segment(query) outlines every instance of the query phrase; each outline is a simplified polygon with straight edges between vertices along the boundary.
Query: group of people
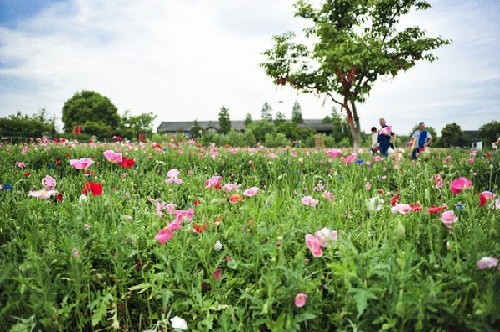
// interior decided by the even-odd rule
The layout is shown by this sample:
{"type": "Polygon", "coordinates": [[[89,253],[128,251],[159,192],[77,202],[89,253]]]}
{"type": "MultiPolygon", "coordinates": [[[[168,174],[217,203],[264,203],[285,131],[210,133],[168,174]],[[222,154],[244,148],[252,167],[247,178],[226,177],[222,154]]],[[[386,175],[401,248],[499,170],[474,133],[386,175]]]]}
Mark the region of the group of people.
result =
{"type": "MultiPolygon", "coordinates": [[[[375,127],[372,128],[372,151],[375,155],[379,152],[384,157],[390,157],[388,156],[396,150],[394,145],[396,136],[392,129],[392,126],[386,124],[385,118],[380,118],[379,122],[381,129],[379,130],[375,127]]],[[[432,141],[432,136],[426,129],[424,122],[420,122],[417,130],[412,135],[409,143],[412,148],[411,159],[416,160],[418,155],[428,147],[432,141]]]]}

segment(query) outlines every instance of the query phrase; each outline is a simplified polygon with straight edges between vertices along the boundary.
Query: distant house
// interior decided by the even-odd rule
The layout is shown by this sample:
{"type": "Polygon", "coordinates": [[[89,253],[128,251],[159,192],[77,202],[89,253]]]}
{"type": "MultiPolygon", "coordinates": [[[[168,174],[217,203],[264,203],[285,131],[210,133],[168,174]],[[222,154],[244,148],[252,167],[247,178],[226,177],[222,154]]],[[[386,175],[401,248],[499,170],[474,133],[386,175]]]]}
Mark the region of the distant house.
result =
{"type": "MultiPolygon", "coordinates": [[[[157,133],[165,133],[169,134],[182,133],[188,135],[190,134],[191,127],[193,126],[193,122],[162,122],[157,129],[157,133]]],[[[298,127],[305,128],[312,128],[318,133],[330,135],[333,131],[333,125],[326,123],[322,123],[322,120],[318,119],[304,119],[304,122],[299,124],[298,127]]],[[[220,131],[220,127],[218,121],[198,121],[198,125],[206,132],[215,133],[220,131]]],[[[240,132],[244,132],[245,128],[244,121],[231,121],[231,128],[236,131],[240,132]]]]}

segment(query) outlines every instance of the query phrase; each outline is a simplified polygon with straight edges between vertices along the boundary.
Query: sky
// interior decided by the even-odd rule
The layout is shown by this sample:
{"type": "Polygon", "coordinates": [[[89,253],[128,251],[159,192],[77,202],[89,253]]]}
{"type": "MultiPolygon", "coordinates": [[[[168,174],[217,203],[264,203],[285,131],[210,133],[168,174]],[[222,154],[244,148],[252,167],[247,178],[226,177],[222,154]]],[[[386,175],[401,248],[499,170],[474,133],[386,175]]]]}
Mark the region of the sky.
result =
{"type": "MultiPolygon", "coordinates": [[[[297,101],[301,104],[304,118],[322,118],[330,113],[333,104],[324,98],[298,93],[289,87],[276,87],[258,65],[265,60],[260,53],[272,46],[271,35],[291,31],[299,33],[306,23],[293,17],[293,0],[119,0],[0,0],[0,117],[20,112],[32,114],[43,108],[60,121],[63,104],[77,91],[94,90],[110,98],[122,115],[127,110],[134,114],[151,112],[157,115],[155,126],[164,121],[216,120],[220,107],[227,106],[232,120],[242,120],[247,112],[257,119],[263,102],[269,102],[275,112],[280,111],[290,117],[293,104],[297,101]]],[[[433,8],[427,11],[411,14],[402,21],[405,26],[418,25],[430,35],[452,39],[453,43],[436,51],[439,60],[432,63],[422,62],[391,80],[381,80],[376,83],[365,103],[358,106],[362,128],[367,132],[378,123],[378,117],[384,117],[397,133],[406,134],[420,121],[439,130],[448,123],[456,122],[465,130],[477,130],[482,124],[494,120],[500,121],[500,67],[498,63],[500,51],[500,0],[431,0],[433,8]]]]}

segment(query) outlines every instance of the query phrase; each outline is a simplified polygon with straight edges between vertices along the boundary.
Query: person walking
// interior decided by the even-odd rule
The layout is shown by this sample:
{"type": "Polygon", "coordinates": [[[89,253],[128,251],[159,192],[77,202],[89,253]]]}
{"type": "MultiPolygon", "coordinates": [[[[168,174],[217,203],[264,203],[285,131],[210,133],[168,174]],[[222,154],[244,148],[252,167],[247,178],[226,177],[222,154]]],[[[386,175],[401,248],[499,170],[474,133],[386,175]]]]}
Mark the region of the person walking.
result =
{"type": "Polygon", "coordinates": [[[420,121],[418,129],[413,133],[412,138],[412,152],[411,159],[416,160],[419,153],[429,146],[432,141],[432,135],[426,130],[425,123],[420,121]]]}
{"type": "Polygon", "coordinates": [[[392,127],[387,125],[386,122],[384,118],[380,118],[379,121],[381,128],[378,135],[378,141],[381,154],[385,157],[388,157],[389,155],[390,142],[392,133],[392,127]]]}

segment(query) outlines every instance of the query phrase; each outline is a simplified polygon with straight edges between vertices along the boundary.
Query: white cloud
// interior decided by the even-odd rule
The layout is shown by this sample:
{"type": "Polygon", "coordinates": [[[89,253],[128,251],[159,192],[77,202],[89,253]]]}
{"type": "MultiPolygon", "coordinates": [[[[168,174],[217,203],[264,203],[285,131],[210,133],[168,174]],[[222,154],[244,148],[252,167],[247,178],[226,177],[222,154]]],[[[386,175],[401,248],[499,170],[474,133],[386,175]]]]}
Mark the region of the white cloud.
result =
{"type": "MultiPolygon", "coordinates": [[[[59,116],[64,102],[75,92],[84,89],[95,90],[109,97],[122,112],[129,109],[134,113],[151,112],[158,114],[158,122],[172,120],[216,119],[219,108],[223,105],[229,107],[232,119],[242,119],[247,111],[258,117],[263,101],[271,102],[275,110],[290,113],[293,102],[297,100],[302,104],[305,117],[321,118],[328,114],[331,104],[322,107],[323,99],[308,95],[300,95],[288,88],[276,88],[258,65],[262,58],[260,53],[271,45],[271,36],[289,30],[299,31],[301,23],[293,18],[292,0],[268,1],[264,0],[214,1],[191,0],[181,1],[150,0],[146,1],[76,0],[55,4],[16,28],[0,28],[0,58],[6,66],[0,67],[0,116],[18,111],[33,112],[42,107],[59,116]]],[[[472,129],[487,121],[500,117],[500,72],[494,64],[500,50],[496,31],[498,27],[491,10],[499,5],[482,6],[467,4],[456,5],[449,1],[436,1],[436,8],[424,15],[414,15],[408,22],[421,24],[433,35],[439,34],[454,39],[454,44],[439,51],[440,60],[431,64],[423,63],[391,82],[377,84],[367,102],[360,109],[363,128],[368,129],[383,115],[404,133],[415,123],[424,120],[430,125],[439,128],[454,120],[465,128],[472,129]]]]}

